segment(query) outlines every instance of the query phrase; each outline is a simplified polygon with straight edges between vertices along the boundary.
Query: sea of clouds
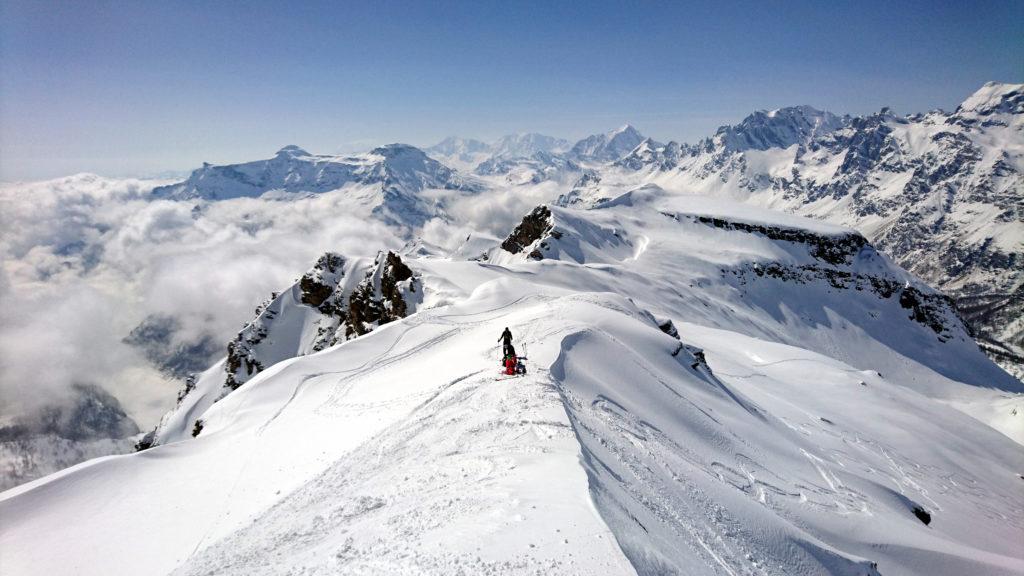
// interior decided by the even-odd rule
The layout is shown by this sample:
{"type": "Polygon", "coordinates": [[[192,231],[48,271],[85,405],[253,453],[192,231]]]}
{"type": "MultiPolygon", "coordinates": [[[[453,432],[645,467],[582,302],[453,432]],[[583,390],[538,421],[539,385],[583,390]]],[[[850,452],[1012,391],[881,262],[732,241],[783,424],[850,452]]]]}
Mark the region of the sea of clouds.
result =
{"type": "Polygon", "coordinates": [[[105,178],[87,173],[43,182],[0,184],[0,397],[0,423],[29,419],[45,407],[68,402],[75,384],[97,384],[115,396],[141,429],[149,429],[171,405],[183,382],[158,371],[139,349],[124,342],[129,333],[148,318],[169,317],[175,319],[174,343],[189,343],[206,338],[225,343],[253,316],[253,309],[273,292],[288,287],[327,249],[351,256],[370,256],[382,249],[398,249],[414,236],[446,248],[455,248],[474,231],[502,237],[536,204],[548,200],[552,191],[545,188],[497,188],[484,193],[428,192],[443,214],[416,231],[388,226],[353,208],[344,190],[288,200],[248,198],[211,202],[150,200],[148,192],[166,181],[105,178]]]}

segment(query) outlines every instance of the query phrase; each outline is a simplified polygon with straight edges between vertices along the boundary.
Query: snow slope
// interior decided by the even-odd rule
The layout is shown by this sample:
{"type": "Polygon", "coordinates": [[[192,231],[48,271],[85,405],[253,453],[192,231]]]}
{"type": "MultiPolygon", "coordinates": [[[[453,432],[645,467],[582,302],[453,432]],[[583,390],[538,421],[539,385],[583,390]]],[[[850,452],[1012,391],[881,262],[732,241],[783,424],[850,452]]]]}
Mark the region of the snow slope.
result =
{"type": "Polygon", "coordinates": [[[615,163],[625,174],[605,170],[602,185],[650,182],[681,193],[715,195],[826,220],[858,229],[906,269],[955,297],[988,352],[1005,367],[1024,376],[1024,334],[1020,320],[1024,309],[1024,276],[1020,275],[1024,241],[1024,218],[1020,207],[1024,188],[1024,85],[992,83],[983,86],[952,113],[937,111],[898,117],[889,108],[865,117],[840,117],[804,106],[754,114],[694,145],[642,145],[615,163]]]}
{"type": "Polygon", "coordinates": [[[1022,574],[1024,506],[1019,477],[1024,461],[1020,418],[998,432],[965,408],[1021,397],[1021,385],[984,357],[944,298],[896,267],[850,230],[710,199],[696,202],[647,186],[586,211],[553,207],[535,210],[502,244],[477,261],[428,256],[407,260],[424,287],[418,312],[325,350],[272,364],[198,415],[200,434],[139,453],[98,459],[0,494],[0,547],[5,574],[328,574],[950,574],[1022,574]],[[523,379],[497,379],[498,333],[510,326],[530,371],[523,379]]]}

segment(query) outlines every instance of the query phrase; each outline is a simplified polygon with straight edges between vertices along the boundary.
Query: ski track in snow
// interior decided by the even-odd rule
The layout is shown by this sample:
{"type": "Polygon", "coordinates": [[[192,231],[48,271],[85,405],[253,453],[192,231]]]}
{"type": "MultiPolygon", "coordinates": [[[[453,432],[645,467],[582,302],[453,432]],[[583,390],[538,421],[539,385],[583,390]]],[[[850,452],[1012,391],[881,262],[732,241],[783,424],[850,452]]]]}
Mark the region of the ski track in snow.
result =
{"type": "MultiPolygon", "coordinates": [[[[390,405],[423,398],[404,419],[386,428],[334,464],[329,470],[272,510],[237,537],[209,547],[177,574],[232,573],[252,573],[251,557],[238,557],[235,547],[250,540],[275,543],[274,547],[294,545],[311,546],[338,530],[323,523],[358,524],[373,515],[387,513],[382,501],[374,496],[359,496],[349,510],[343,505],[331,513],[315,515],[312,530],[270,536],[249,534],[275,524],[275,516],[281,515],[280,526],[291,526],[296,518],[281,510],[296,500],[305,504],[321,500],[310,493],[340,495],[353,492],[352,485],[360,482],[349,475],[369,465],[381,466],[385,446],[392,466],[408,474],[410,470],[394,463],[397,450],[401,461],[403,445],[430,443],[422,439],[441,412],[472,413],[476,407],[493,411],[492,403],[478,397],[499,394],[498,405],[511,409],[486,422],[473,422],[460,414],[446,421],[447,427],[458,421],[468,427],[466,437],[474,448],[461,447],[443,452],[443,458],[456,460],[462,479],[470,473],[473,484],[498,482],[503,472],[517,468],[508,456],[518,453],[549,452],[543,445],[546,439],[570,439],[569,425],[557,418],[537,418],[533,412],[558,410],[560,403],[543,371],[512,380],[513,386],[495,385],[493,379],[479,370],[462,375],[422,394],[395,398],[390,405]],[[503,445],[491,444],[496,433],[503,437],[503,445]],[[534,440],[524,442],[526,435],[534,440]]],[[[381,569],[391,574],[443,573],[448,574],[576,573],[571,551],[566,557],[556,545],[547,559],[539,559],[533,554],[513,555],[512,559],[492,560],[477,553],[454,553],[415,546],[371,544],[364,548],[354,536],[346,536],[327,566],[316,567],[311,573],[375,573],[381,569]]],[[[438,499],[445,504],[435,520],[420,512],[396,514],[382,521],[405,540],[438,529],[453,515],[482,509],[483,502],[463,502],[459,496],[438,496],[437,474],[448,478],[457,464],[451,463],[429,473],[426,494],[411,487],[424,485],[403,475],[389,491],[403,494],[402,499],[425,498],[428,510],[436,507],[438,499]]],[[[488,320],[478,318],[512,306],[515,302],[492,309],[461,315],[444,314],[437,323],[428,313],[415,321],[375,361],[375,366],[386,366],[424,351],[451,338],[456,330],[446,331],[407,351],[396,351],[403,336],[416,327],[457,325],[456,318],[477,318],[465,326],[487,326],[488,320]]],[[[349,410],[357,412],[377,409],[385,404],[345,403],[345,396],[334,393],[329,400],[330,410],[317,412],[337,417],[349,410]]],[[[612,545],[609,532],[599,530],[583,535],[612,545]]],[[[538,323],[532,323],[518,342],[526,349],[538,323]]],[[[511,515],[511,522],[520,522],[523,512],[511,515]]],[[[480,357],[484,363],[494,356],[488,351],[480,357]]],[[[614,572],[630,570],[620,562],[614,572]]],[[[606,572],[585,570],[579,573],[601,574],[606,572]]],[[[525,545],[528,550],[537,547],[533,543],[525,545]]],[[[560,539],[563,546],[569,543],[567,538],[560,539]]],[[[358,372],[345,377],[354,380],[358,372]]],[[[266,551],[252,550],[258,556],[266,551]]],[[[456,486],[446,492],[461,490],[456,486]]],[[[344,495],[343,501],[354,500],[344,495]]]]}

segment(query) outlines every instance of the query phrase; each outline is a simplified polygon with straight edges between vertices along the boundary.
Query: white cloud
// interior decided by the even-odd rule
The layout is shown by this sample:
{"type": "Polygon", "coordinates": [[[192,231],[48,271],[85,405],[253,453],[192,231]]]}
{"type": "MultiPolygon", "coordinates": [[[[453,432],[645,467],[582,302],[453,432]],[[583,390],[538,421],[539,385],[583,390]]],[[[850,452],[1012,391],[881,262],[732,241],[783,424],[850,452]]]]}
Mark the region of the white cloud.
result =
{"type": "Polygon", "coordinates": [[[253,308],[273,291],[287,287],[326,249],[353,255],[371,255],[381,248],[397,249],[403,242],[382,224],[367,219],[339,194],[328,194],[293,202],[241,199],[207,204],[195,215],[193,202],[147,201],[142,195],[157,183],[134,180],[112,180],[89,174],[50,181],[0,186],[0,298],[0,393],[5,399],[0,417],[25,413],[65,396],[73,382],[95,382],[115,394],[141,427],[150,427],[172,402],[180,383],[167,381],[147,365],[143,357],[120,340],[150,313],[174,315],[182,323],[179,338],[186,340],[209,333],[226,342],[252,315],[253,308]]]}
{"type": "MultiPolygon", "coordinates": [[[[207,203],[147,200],[147,191],[164,182],[104,178],[85,174],[50,181],[0,185],[0,394],[6,399],[0,408],[0,420],[67,398],[73,382],[97,383],[115,395],[141,428],[150,428],[172,403],[181,383],[169,380],[154,370],[138,351],[121,340],[149,315],[173,316],[180,324],[176,342],[191,342],[208,335],[226,343],[253,315],[253,309],[272,293],[288,286],[327,249],[351,256],[371,256],[381,249],[399,249],[404,242],[394,230],[367,216],[371,207],[359,204],[351,190],[288,201],[244,198],[207,203]]],[[[558,184],[546,183],[536,186],[501,188],[485,192],[431,191],[423,194],[443,207],[450,218],[430,220],[419,232],[426,241],[447,248],[457,248],[473,230],[503,237],[535,206],[557,196],[558,184]]]]}

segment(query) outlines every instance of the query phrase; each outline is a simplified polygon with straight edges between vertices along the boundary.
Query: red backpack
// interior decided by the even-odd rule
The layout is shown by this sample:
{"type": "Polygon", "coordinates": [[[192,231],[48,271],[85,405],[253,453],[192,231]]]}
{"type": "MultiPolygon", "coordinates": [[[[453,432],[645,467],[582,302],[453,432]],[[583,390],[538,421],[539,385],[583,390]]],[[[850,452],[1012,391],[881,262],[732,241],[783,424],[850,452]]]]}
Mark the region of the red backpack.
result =
{"type": "Polygon", "coordinates": [[[505,364],[506,371],[504,372],[508,375],[512,375],[516,374],[517,359],[514,355],[510,355],[506,357],[505,364]]]}

